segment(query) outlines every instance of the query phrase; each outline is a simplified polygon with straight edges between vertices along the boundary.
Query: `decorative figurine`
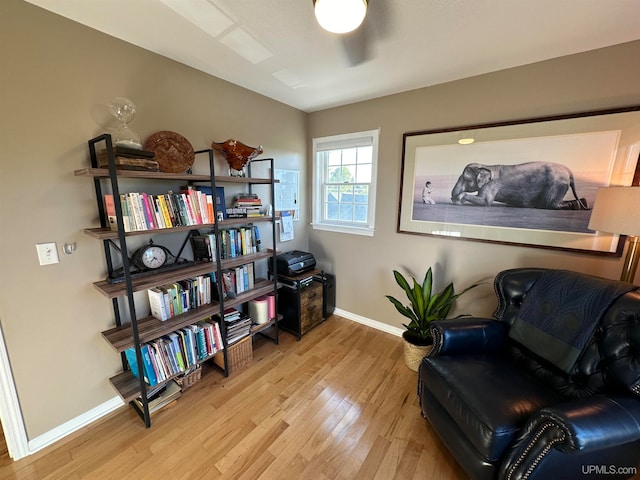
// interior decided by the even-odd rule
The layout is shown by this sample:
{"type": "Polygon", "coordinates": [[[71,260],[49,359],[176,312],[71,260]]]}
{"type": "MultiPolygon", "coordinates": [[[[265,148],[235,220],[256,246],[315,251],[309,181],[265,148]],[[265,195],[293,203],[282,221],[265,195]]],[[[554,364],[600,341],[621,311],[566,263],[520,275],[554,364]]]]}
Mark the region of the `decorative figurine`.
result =
{"type": "Polygon", "coordinates": [[[226,160],[229,166],[229,176],[235,176],[242,177],[246,176],[244,170],[245,165],[251,160],[257,156],[263,153],[262,146],[252,147],[246,145],[235,139],[229,139],[222,143],[212,142],[212,148],[226,160]]]}

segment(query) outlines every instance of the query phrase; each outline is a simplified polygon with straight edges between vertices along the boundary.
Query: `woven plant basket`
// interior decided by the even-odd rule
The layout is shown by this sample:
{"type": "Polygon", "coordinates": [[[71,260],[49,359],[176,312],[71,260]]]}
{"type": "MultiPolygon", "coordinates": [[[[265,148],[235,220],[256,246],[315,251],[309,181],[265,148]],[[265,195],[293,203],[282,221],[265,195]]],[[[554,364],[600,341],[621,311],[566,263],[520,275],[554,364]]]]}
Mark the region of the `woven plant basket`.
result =
{"type": "Polygon", "coordinates": [[[417,372],[420,364],[422,360],[432,349],[432,345],[417,345],[408,341],[403,334],[404,352],[404,360],[407,367],[411,370],[417,372]]]}

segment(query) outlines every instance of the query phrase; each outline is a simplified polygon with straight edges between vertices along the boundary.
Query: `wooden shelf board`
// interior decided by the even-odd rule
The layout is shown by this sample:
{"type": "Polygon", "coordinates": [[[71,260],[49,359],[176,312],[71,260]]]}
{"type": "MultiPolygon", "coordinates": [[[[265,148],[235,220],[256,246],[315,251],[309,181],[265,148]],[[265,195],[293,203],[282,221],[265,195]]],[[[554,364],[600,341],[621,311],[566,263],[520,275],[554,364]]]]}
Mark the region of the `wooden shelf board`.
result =
{"type": "Polygon", "coordinates": [[[252,325],[250,332],[250,335],[253,336],[275,325],[276,323],[276,319],[274,318],[275,319],[270,319],[269,321],[262,324],[260,324],[252,325]]]}
{"type": "MultiPolygon", "coordinates": [[[[201,229],[213,229],[216,224],[200,224],[196,225],[172,227],[173,228],[145,230],[126,232],[125,234],[127,237],[132,236],[160,234],[201,229]]],[[[117,230],[113,230],[108,227],[85,228],[84,233],[89,236],[100,240],[117,239],[119,236],[117,230]]],[[[223,228],[227,226],[241,225],[250,223],[267,222],[272,221],[272,217],[267,216],[261,217],[250,217],[238,219],[230,219],[224,220],[219,223],[219,227],[223,228]]],[[[276,221],[280,218],[276,216],[276,221]]]]}
{"type": "Polygon", "coordinates": [[[240,293],[236,298],[228,298],[224,300],[225,309],[245,303],[254,298],[273,292],[273,281],[265,279],[255,279],[254,288],[247,292],[240,293]]]}
{"type": "MultiPolygon", "coordinates": [[[[273,220],[271,216],[258,216],[256,217],[248,217],[228,219],[223,220],[219,225],[221,227],[237,225],[241,225],[250,223],[265,222],[269,222],[273,220]]],[[[274,220],[278,220],[281,218],[277,215],[274,220]]]]}
{"type": "Polygon", "coordinates": [[[249,263],[255,262],[255,261],[271,257],[273,253],[269,251],[263,251],[261,252],[244,255],[233,258],[221,260],[221,267],[224,269],[231,268],[249,263]]]}
{"type": "MultiPolygon", "coordinates": [[[[171,233],[183,231],[190,231],[196,229],[214,228],[214,224],[197,224],[199,225],[181,226],[161,229],[143,230],[127,232],[125,234],[127,237],[132,236],[143,235],[158,234],[171,233]]],[[[115,239],[119,236],[117,230],[112,230],[108,227],[104,228],[99,227],[97,228],[92,228],[84,229],[84,233],[92,237],[100,240],[115,239]]]]}
{"type": "MultiPolygon", "coordinates": [[[[134,376],[130,370],[128,370],[120,373],[109,379],[112,385],[123,400],[127,403],[132,401],[141,396],[140,384],[138,378],[134,376]]],[[[198,365],[214,358],[216,354],[208,356],[204,359],[197,362],[198,365]]],[[[181,374],[176,374],[160,383],[164,384],[179,376],[181,374]]],[[[147,385],[147,390],[158,387],[157,385],[151,386],[147,385]]]]}
{"type": "MultiPolygon", "coordinates": [[[[150,341],[205,318],[220,313],[219,303],[214,301],[210,304],[194,309],[164,321],[159,320],[151,316],[142,318],[137,321],[139,337],[141,343],[150,341]]],[[[132,324],[125,324],[102,332],[102,336],[118,353],[134,346],[132,324]]],[[[252,299],[266,294],[273,291],[273,281],[264,279],[256,279],[255,286],[252,290],[239,294],[237,299],[225,299],[225,309],[247,302],[252,299]]]]}
{"type": "MultiPolygon", "coordinates": [[[[177,269],[132,279],[132,286],[134,291],[139,291],[174,281],[209,273],[217,268],[215,262],[203,262],[177,269]]],[[[126,295],[126,285],[124,281],[116,283],[111,283],[106,280],[92,283],[98,290],[110,299],[126,295]]]]}
{"type": "MultiPolygon", "coordinates": [[[[182,268],[136,278],[132,278],[132,286],[134,291],[141,291],[152,287],[195,276],[209,273],[216,270],[216,262],[202,262],[182,268]]],[[[256,253],[244,255],[229,259],[222,260],[221,263],[222,268],[230,268],[268,258],[273,254],[270,250],[256,253]]],[[[124,281],[115,283],[111,283],[106,280],[95,282],[93,284],[98,290],[110,299],[126,295],[126,285],[124,281]]]]}
{"type": "MultiPolygon", "coordinates": [[[[219,313],[219,305],[216,301],[212,303],[196,308],[178,316],[173,317],[165,321],[159,320],[151,316],[143,318],[137,321],[140,341],[142,343],[153,340],[212,315],[219,313]]],[[[126,324],[104,331],[102,335],[116,351],[121,352],[129,348],[134,347],[132,327],[131,324],[126,324]]]]}
{"type": "MultiPolygon", "coordinates": [[[[146,171],[126,170],[117,170],[118,178],[156,179],[163,180],[179,180],[201,182],[211,182],[211,175],[179,173],[151,172],[146,171]]],[[[229,176],[215,176],[214,178],[216,183],[264,184],[271,184],[271,178],[265,178],[233,177],[229,176]]],[[[105,168],[84,168],[73,171],[75,176],[82,176],[104,178],[109,178],[109,170],[105,168]]],[[[273,183],[279,183],[279,180],[275,179],[273,183]]]]}

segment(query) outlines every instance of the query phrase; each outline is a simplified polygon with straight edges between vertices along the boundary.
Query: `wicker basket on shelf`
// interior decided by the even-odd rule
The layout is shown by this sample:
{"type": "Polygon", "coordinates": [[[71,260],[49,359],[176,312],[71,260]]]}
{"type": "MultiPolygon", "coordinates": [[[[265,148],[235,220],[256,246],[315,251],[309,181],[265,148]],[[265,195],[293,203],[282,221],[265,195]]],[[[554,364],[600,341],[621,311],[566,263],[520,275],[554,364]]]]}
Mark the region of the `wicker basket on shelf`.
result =
{"type": "Polygon", "coordinates": [[[186,373],[182,376],[176,378],[175,380],[181,388],[182,392],[183,392],[196,383],[200,381],[201,377],[202,369],[200,365],[198,365],[193,369],[186,373]]]}
{"type": "MultiPolygon", "coordinates": [[[[243,339],[227,347],[227,353],[228,369],[230,373],[247,365],[253,360],[252,341],[251,337],[248,336],[243,339]]],[[[224,356],[222,351],[214,356],[214,363],[224,369],[224,356]]]]}

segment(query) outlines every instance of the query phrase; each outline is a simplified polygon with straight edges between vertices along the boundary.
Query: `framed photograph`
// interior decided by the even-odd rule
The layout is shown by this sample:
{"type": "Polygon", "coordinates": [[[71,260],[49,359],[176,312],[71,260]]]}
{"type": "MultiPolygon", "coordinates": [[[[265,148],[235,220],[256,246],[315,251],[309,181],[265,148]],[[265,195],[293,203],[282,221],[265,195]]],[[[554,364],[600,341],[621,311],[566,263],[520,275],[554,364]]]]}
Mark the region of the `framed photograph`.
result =
{"type": "Polygon", "coordinates": [[[564,250],[592,254],[618,256],[622,253],[624,237],[593,231],[587,227],[597,188],[612,185],[629,186],[639,181],[640,129],[640,105],[624,108],[490,124],[405,133],[403,137],[403,155],[397,232],[402,233],[446,237],[458,239],[564,250]]]}

